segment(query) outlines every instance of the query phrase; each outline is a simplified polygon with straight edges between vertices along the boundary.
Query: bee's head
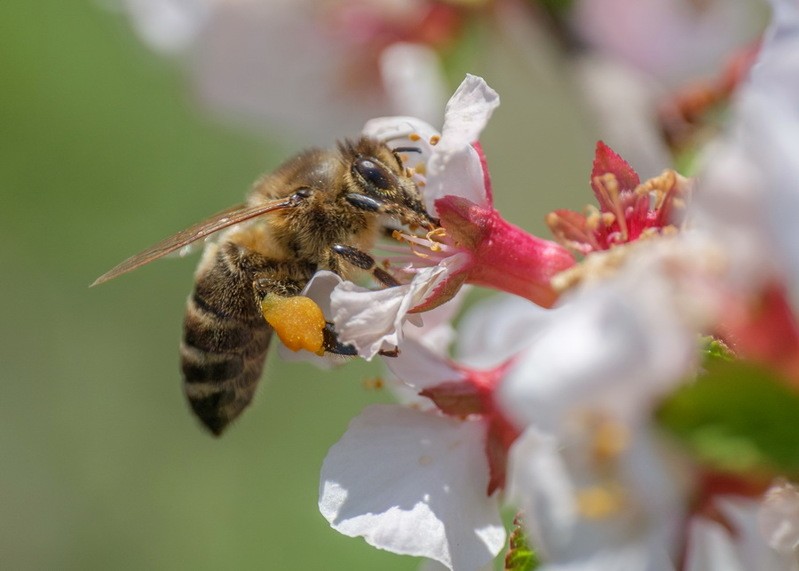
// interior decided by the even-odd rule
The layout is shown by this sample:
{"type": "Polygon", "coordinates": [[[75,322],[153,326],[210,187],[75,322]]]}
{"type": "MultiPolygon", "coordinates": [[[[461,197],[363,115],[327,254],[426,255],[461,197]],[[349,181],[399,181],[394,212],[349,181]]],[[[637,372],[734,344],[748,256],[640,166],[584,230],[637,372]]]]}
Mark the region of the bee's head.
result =
{"type": "Polygon", "coordinates": [[[346,142],[340,145],[340,150],[349,163],[349,185],[347,200],[355,207],[392,216],[403,224],[431,229],[437,225],[437,221],[430,216],[424,206],[420,192],[398,155],[383,143],[373,139],[364,137],[354,143],[346,142]]]}

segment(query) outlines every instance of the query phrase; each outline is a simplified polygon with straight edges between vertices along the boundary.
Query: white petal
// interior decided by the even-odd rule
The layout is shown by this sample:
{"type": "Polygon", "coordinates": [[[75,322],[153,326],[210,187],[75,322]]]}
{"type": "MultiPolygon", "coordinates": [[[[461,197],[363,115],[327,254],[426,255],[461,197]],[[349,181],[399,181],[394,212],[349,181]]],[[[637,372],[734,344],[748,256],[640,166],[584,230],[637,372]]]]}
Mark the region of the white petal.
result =
{"type": "Polygon", "coordinates": [[[786,482],[780,482],[769,489],[766,495],[758,517],[760,530],[770,546],[782,553],[790,553],[799,551],[799,491],[796,486],[786,482]]]}
{"type": "Polygon", "coordinates": [[[281,136],[301,136],[301,141],[328,146],[333,138],[355,133],[367,118],[392,113],[375,60],[379,53],[356,41],[339,27],[332,27],[319,4],[306,0],[238,0],[234,2],[216,0],[213,14],[198,39],[190,64],[200,100],[231,119],[237,119],[247,127],[262,129],[264,123],[281,136]],[[357,73],[361,82],[346,79],[357,73]]]}
{"type": "MultiPolygon", "coordinates": [[[[443,152],[436,147],[427,165],[426,185],[424,189],[425,208],[430,212],[435,212],[435,201],[447,195],[454,195],[467,199],[480,206],[488,206],[492,203],[487,191],[481,161],[477,152],[470,144],[464,147],[443,152]]],[[[442,136],[441,142],[446,141],[442,136]]]]}
{"type": "Polygon", "coordinates": [[[764,282],[772,278],[776,270],[775,261],[772,256],[764,256],[763,253],[772,250],[767,228],[767,219],[763,209],[764,191],[760,183],[761,173],[752,160],[750,151],[744,146],[744,133],[737,131],[708,148],[704,161],[706,165],[699,180],[699,185],[691,206],[691,214],[697,227],[705,230],[724,247],[728,268],[726,279],[734,289],[748,293],[761,287],[764,282]]]}
{"type": "Polygon", "coordinates": [[[707,0],[700,4],[685,0],[579,0],[573,10],[575,27],[578,34],[596,50],[647,73],[664,83],[681,84],[692,78],[718,71],[731,52],[748,41],[754,39],[759,31],[756,3],[739,0],[707,0]],[[658,30],[658,41],[653,41],[649,31],[654,24],[658,30]]]}
{"type": "Polygon", "coordinates": [[[576,292],[550,313],[550,325],[514,363],[499,391],[500,399],[510,414],[524,424],[533,422],[546,429],[555,429],[570,410],[587,407],[629,420],[647,414],[653,400],[678,382],[691,367],[695,343],[694,335],[682,320],[670,284],[661,276],[649,272],[642,266],[599,285],[576,292]]]}
{"type": "Polygon", "coordinates": [[[483,78],[468,74],[447,104],[445,111],[445,117],[441,140],[436,150],[442,153],[457,152],[479,140],[479,136],[487,124],[493,112],[500,105],[499,97],[496,91],[489,87],[483,78]]]}
{"type": "Polygon", "coordinates": [[[461,308],[471,287],[466,285],[461,287],[457,294],[449,301],[429,311],[424,312],[424,324],[420,327],[405,327],[405,337],[415,339],[439,355],[447,355],[451,344],[457,334],[452,325],[455,316],[461,308]]]}
{"type": "Polygon", "coordinates": [[[490,561],[504,546],[505,532],[499,516],[497,499],[486,495],[489,474],[484,449],[485,427],[480,421],[462,421],[392,405],[372,405],[353,421],[346,434],[330,450],[323,464],[320,487],[320,511],[336,530],[348,536],[362,536],[370,545],[397,553],[426,557],[438,561],[456,571],[475,571],[490,561]]]}
{"type": "MultiPolygon", "coordinates": [[[[436,561],[428,559],[423,561],[421,565],[418,567],[418,571],[445,571],[448,567],[436,561]]],[[[488,564],[480,569],[480,571],[493,571],[494,569],[493,564],[488,564]]]]}
{"type": "Polygon", "coordinates": [[[385,364],[394,375],[417,392],[440,384],[444,382],[463,380],[463,375],[445,358],[415,340],[406,338],[401,347],[398,357],[384,359],[385,364]]]}
{"type": "Polygon", "coordinates": [[[568,561],[548,563],[538,567],[536,571],[678,571],[668,557],[658,556],[644,543],[634,543],[614,548],[602,549],[584,558],[568,561]]]}
{"type": "Polygon", "coordinates": [[[757,519],[760,503],[749,499],[730,496],[722,496],[715,499],[715,504],[725,520],[734,529],[733,534],[726,528],[715,522],[710,522],[703,518],[698,518],[692,523],[688,549],[688,560],[687,571],[747,571],[755,569],[759,571],[797,571],[799,564],[795,552],[780,553],[769,546],[758,528],[757,519]]]}
{"type": "Polygon", "coordinates": [[[742,565],[738,558],[734,545],[726,529],[719,523],[702,518],[691,522],[689,530],[690,541],[685,569],[689,571],[747,571],[742,565]]]}
{"type": "Polygon", "coordinates": [[[684,520],[684,508],[664,459],[645,430],[632,433],[632,442],[615,461],[597,465],[593,455],[596,451],[592,426],[588,425],[572,434],[562,434],[556,439],[529,427],[512,447],[509,462],[509,494],[524,510],[525,522],[544,559],[552,565],[552,569],[671,569],[669,559],[677,534],[684,520]],[[578,491],[610,489],[621,495],[618,506],[601,515],[590,516],[579,512],[578,491]]]}
{"type": "Polygon", "coordinates": [[[574,526],[577,520],[577,511],[575,501],[575,490],[565,464],[559,453],[559,444],[555,438],[530,427],[514,443],[510,450],[508,462],[508,498],[520,506],[525,515],[525,523],[535,539],[536,545],[543,549],[545,558],[554,547],[554,543],[569,540],[563,535],[574,526]]]}
{"type": "Polygon", "coordinates": [[[421,153],[408,153],[407,166],[412,167],[424,162],[426,174],[420,178],[424,183],[424,198],[428,212],[435,212],[434,201],[447,195],[456,195],[470,200],[480,205],[487,205],[490,199],[487,195],[480,156],[472,146],[479,136],[499,102],[498,94],[487,85],[483,79],[476,76],[468,75],[446,105],[444,124],[441,134],[424,121],[407,117],[387,117],[368,122],[362,133],[389,142],[391,146],[413,146],[420,149],[421,153]]]}
{"type": "Polygon", "coordinates": [[[449,271],[444,265],[424,269],[417,273],[410,284],[375,291],[369,290],[348,282],[344,282],[335,288],[331,296],[331,305],[335,327],[341,342],[355,346],[359,354],[366,359],[371,359],[381,350],[390,350],[399,345],[402,338],[402,326],[408,317],[407,312],[423,301],[441,280],[445,278],[449,271]]]}
{"type": "Polygon", "coordinates": [[[440,141],[435,147],[427,165],[427,178],[424,193],[427,210],[435,212],[434,204],[436,200],[447,195],[456,195],[467,199],[479,205],[488,205],[491,200],[487,193],[481,159],[471,143],[477,142],[481,133],[499,102],[499,96],[479,77],[468,74],[448,103],[445,112],[445,119],[440,141]]]}
{"type": "Polygon", "coordinates": [[[439,124],[442,120],[442,108],[444,104],[446,89],[443,72],[437,53],[429,47],[419,44],[398,42],[389,46],[382,52],[380,65],[385,89],[395,111],[400,114],[416,117],[428,122],[439,124]]]}
{"type": "Polygon", "coordinates": [[[426,122],[415,117],[405,116],[395,116],[393,117],[381,117],[369,120],[362,129],[362,134],[387,143],[390,147],[405,146],[414,146],[419,147],[425,160],[429,157],[433,149],[430,141],[440,137],[439,131],[426,122]]]}
{"type": "Polygon", "coordinates": [[[799,114],[796,104],[799,92],[799,10],[793,1],[774,0],[774,19],[749,80],[740,90],[730,130],[707,155],[695,206],[698,222],[718,236],[719,242],[725,246],[730,260],[729,280],[732,286],[745,292],[761,287],[763,283],[785,277],[789,279],[788,290],[795,296],[799,295],[799,234],[793,215],[799,207],[799,191],[795,182],[799,176],[799,166],[795,158],[796,141],[799,136],[799,114]]]}
{"type": "Polygon", "coordinates": [[[456,357],[459,362],[475,368],[488,368],[499,365],[531,344],[549,326],[551,310],[544,309],[520,297],[501,294],[492,297],[472,307],[463,317],[460,323],[456,357]]]}
{"type": "Polygon", "coordinates": [[[796,552],[781,553],[769,546],[760,529],[758,518],[762,503],[751,499],[731,496],[723,496],[716,499],[716,505],[723,516],[732,526],[735,531],[735,541],[744,569],[756,569],[760,571],[796,571],[799,567],[799,559],[796,552]]]}

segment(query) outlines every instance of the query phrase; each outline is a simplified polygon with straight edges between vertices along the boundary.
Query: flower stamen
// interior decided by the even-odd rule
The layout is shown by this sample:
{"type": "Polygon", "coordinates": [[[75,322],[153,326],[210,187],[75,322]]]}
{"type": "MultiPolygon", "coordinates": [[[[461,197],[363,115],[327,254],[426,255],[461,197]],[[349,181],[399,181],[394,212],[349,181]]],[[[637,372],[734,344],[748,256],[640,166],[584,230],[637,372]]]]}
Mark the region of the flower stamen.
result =
{"type": "Polygon", "coordinates": [[[610,484],[604,486],[598,485],[584,488],[577,491],[576,496],[577,509],[581,516],[586,519],[595,520],[608,518],[621,511],[624,505],[625,501],[623,490],[619,485],[610,484]]]}

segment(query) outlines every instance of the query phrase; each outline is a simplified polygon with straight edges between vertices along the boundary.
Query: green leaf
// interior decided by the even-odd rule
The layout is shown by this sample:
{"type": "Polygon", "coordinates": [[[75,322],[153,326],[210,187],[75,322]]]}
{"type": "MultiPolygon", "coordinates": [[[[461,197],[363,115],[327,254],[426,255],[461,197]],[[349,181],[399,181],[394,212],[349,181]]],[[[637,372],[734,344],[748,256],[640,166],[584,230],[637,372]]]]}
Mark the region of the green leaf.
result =
{"type": "Polygon", "coordinates": [[[514,528],[510,536],[509,543],[509,549],[505,558],[505,571],[532,571],[540,566],[540,561],[534,551],[530,548],[522,526],[521,517],[517,516],[514,521],[514,528]]]}
{"type": "Polygon", "coordinates": [[[703,339],[704,344],[703,351],[706,360],[709,361],[719,360],[726,361],[731,361],[735,359],[735,356],[732,350],[722,341],[709,336],[703,339]]]}
{"type": "Polygon", "coordinates": [[[705,373],[692,384],[684,386],[666,400],[657,413],[662,425],[686,444],[702,461],[720,469],[737,472],[764,471],[786,474],[799,474],[799,394],[770,371],[749,363],[729,360],[729,354],[710,351],[705,373]]]}

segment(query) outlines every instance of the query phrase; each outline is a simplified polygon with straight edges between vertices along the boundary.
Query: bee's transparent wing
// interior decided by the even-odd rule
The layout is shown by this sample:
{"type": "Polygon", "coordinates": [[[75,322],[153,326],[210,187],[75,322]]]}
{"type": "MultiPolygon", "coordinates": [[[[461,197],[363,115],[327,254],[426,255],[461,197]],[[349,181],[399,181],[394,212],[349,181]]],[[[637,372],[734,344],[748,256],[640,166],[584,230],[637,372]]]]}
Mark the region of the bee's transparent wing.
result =
{"type": "Polygon", "coordinates": [[[239,205],[224,210],[184,230],[165,239],[144,251],[129,258],[116,266],[96,279],[90,286],[94,286],[108,281],[177,250],[181,249],[220,230],[256,217],[266,213],[291,207],[297,203],[289,198],[280,200],[270,201],[253,206],[239,205]]]}

